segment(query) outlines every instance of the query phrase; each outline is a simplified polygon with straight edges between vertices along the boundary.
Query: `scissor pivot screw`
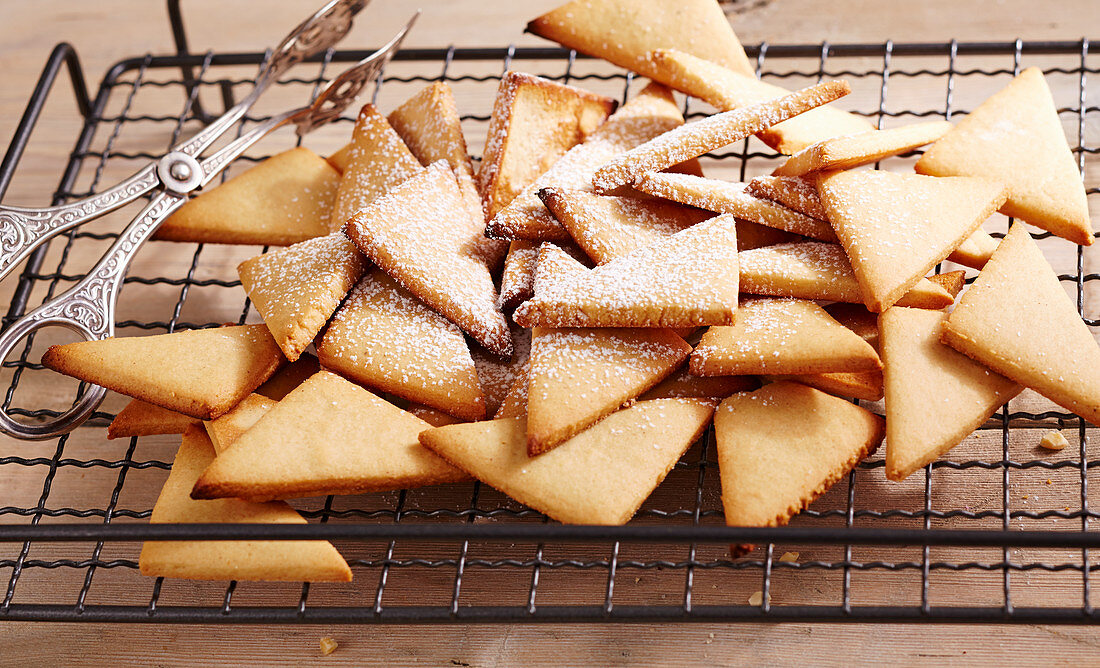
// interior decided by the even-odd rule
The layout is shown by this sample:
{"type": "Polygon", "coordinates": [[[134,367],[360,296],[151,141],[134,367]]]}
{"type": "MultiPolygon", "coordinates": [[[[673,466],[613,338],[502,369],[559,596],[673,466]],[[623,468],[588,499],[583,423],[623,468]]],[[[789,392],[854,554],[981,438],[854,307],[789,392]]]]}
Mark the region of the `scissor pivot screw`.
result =
{"type": "Polygon", "coordinates": [[[181,194],[186,194],[199,187],[202,179],[202,169],[194,158],[182,152],[173,152],[164,156],[158,163],[158,176],[169,191],[181,194]]]}

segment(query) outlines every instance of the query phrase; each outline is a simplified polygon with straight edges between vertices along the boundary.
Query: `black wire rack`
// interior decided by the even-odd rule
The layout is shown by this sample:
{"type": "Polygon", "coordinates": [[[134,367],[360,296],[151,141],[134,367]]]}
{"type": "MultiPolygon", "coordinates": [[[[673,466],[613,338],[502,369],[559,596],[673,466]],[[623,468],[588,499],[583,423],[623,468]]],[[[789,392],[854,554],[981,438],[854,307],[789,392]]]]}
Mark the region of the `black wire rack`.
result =
{"type": "MultiPolygon", "coordinates": [[[[881,454],[864,462],[786,528],[727,528],[723,522],[712,432],[692,447],[631,523],[623,527],[562,526],[479,483],[295,502],[309,525],[150,525],[146,522],[179,440],[177,436],[106,441],[103,428],[123,400],[113,396],[85,427],[49,443],[0,442],[0,620],[175,622],[393,623],[559,621],[994,621],[1077,623],[1099,620],[1091,581],[1100,534],[1088,530],[1097,513],[1089,482],[1100,462],[1087,446],[1094,430],[1077,417],[1025,393],[950,454],[901,483],[885,482],[881,454]],[[152,579],[138,574],[136,558],[142,540],[200,539],[329,539],[344,553],[356,576],[352,584],[216,583],[152,579]],[[1057,454],[1035,448],[1046,428],[1074,434],[1076,443],[1057,454]],[[756,543],[759,547],[745,558],[730,558],[729,543],[756,543]]],[[[952,118],[972,108],[1026,65],[1039,65],[1047,74],[1092,200],[1097,195],[1095,106],[1087,104],[1098,70],[1089,41],[1071,42],[761,45],[746,48],[762,75],[791,86],[828,77],[846,77],[856,90],[847,105],[883,127],[925,117],[952,118]]],[[[266,58],[264,53],[189,53],[177,2],[168,3],[178,54],[130,58],[114,65],[91,96],[74,49],[63,43],[52,52],[0,168],[0,196],[5,193],[29,144],[57,77],[67,67],[82,124],[53,203],[88,195],[126,175],[239,99],[266,58]]],[[[118,329],[122,335],[257,321],[232,270],[238,261],[268,249],[152,242],[133,265],[120,298],[118,329]]],[[[450,81],[461,108],[471,148],[480,146],[500,74],[511,67],[625,98],[640,86],[629,73],[561,49],[501,47],[403,50],[379,79],[373,98],[386,109],[432,80],[450,81]]],[[[82,276],[72,259],[114,240],[121,219],[109,217],[59,238],[29,258],[14,291],[4,324],[82,276]]],[[[58,414],[65,406],[42,407],[62,381],[35,361],[47,343],[44,332],[0,367],[4,410],[30,420],[58,414]]],[[[1085,286],[1099,278],[1086,251],[1046,234],[1037,235],[1088,326],[1099,325],[1085,286]]],[[[359,60],[367,51],[329,51],[270,90],[273,108],[304,102],[322,86],[331,65],[359,60]]],[[[707,158],[707,174],[744,179],[770,170],[779,158],[752,138],[707,158]]],[[[325,136],[305,140],[312,147],[334,149],[347,139],[352,119],[346,117],[325,136]]],[[[245,167],[300,140],[279,134],[239,161],[245,167]]],[[[698,102],[687,100],[683,111],[691,118],[707,112],[698,102]]],[[[264,120],[255,110],[243,126],[264,120]]]]}

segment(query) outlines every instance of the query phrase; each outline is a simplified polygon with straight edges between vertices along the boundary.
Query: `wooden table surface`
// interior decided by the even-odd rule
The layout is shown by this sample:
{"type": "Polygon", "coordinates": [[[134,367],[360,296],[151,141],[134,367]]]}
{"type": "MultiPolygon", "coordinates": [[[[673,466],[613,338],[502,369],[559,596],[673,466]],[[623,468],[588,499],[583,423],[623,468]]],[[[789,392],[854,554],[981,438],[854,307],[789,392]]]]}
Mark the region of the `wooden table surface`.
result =
{"type": "MultiPolygon", "coordinates": [[[[529,625],[406,627],[301,626],[291,627],[146,626],[0,623],[0,665],[45,665],[63,662],[233,665],[241,663],[342,665],[381,664],[473,665],[678,664],[694,661],[723,664],[756,664],[781,662],[846,663],[857,660],[928,664],[968,661],[997,663],[1010,655],[1029,663],[1094,663],[1100,638],[1092,628],[1048,626],[955,626],[804,624],[529,625]],[[320,659],[317,647],[321,636],[333,636],[341,645],[333,655],[320,659]]],[[[1091,0],[1043,3],[1032,0],[927,0],[901,3],[876,0],[744,0],[733,3],[732,20],[744,43],[847,42],[981,40],[1100,38],[1100,14],[1091,0]]],[[[79,51],[92,86],[112,62],[136,54],[169,52],[171,43],[165,9],[158,1],[56,0],[46,3],[17,3],[0,1],[0,147],[7,146],[46,56],[56,41],[70,41],[79,51]]],[[[422,0],[423,17],[407,41],[408,46],[543,44],[542,40],[520,33],[526,21],[558,3],[554,0],[524,0],[487,3],[474,0],[422,0]]],[[[183,0],[193,50],[256,50],[268,45],[310,9],[315,2],[183,0]]],[[[39,138],[24,161],[6,202],[32,205],[48,202],[79,126],[69,94],[58,94],[48,106],[39,138]]],[[[398,0],[374,0],[355,32],[360,44],[374,44],[397,28],[416,4],[398,0]]],[[[0,288],[0,301],[7,302],[11,285],[0,288]]]]}

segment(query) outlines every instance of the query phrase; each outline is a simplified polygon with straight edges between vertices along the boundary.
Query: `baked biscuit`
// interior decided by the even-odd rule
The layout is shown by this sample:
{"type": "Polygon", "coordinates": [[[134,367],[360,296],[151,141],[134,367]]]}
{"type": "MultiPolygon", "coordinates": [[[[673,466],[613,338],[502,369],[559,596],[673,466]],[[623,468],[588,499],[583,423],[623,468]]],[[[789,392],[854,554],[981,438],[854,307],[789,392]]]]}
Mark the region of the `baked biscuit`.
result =
{"type": "Polygon", "coordinates": [[[115,417],[107,427],[107,439],[166,434],[182,434],[189,426],[201,422],[194,418],[138,399],[132,399],[115,417]]]}
{"type": "Polygon", "coordinates": [[[575,524],[616,525],[626,523],[708,425],[716,402],[706,399],[662,399],[642,402],[616,412],[547,453],[531,458],[527,454],[527,427],[523,416],[426,430],[420,436],[421,443],[455,465],[494,488],[560,522],[575,524]]]}
{"type": "Polygon", "coordinates": [[[881,130],[875,129],[860,133],[825,139],[805,148],[794,154],[772,172],[777,176],[799,176],[810,173],[828,170],[846,170],[859,166],[874,163],[888,157],[903,154],[935,141],[952,129],[953,125],[947,121],[930,121],[881,130]]]}
{"type": "Polygon", "coordinates": [[[330,215],[340,180],[340,174],[322,158],[303,146],[273,156],[194,198],[175,211],[154,233],[153,239],[188,242],[285,246],[328,234],[330,215]]]}
{"type": "Polygon", "coordinates": [[[487,416],[493,416],[528,362],[531,348],[531,330],[512,327],[513,353],[509,359],[503,359],[475,344],[471,349],[471,356],[474,362],[480,386],[484,397],[487,416]]]}
{"type": "Polygon", "coordinates": [[[493,417],[496,420],[518,417],[526,417],[527,411],[527,401],[529,382],[529,360],[518,368],[516,377],[493,417]]]}
{"type": "Polygon", "coordinates": [[[960,293],[965,285],[965,271],[960,270],[937,274],[929,276],[928,280],[938,284],[955,298],[960,293]]]}
{"type": "Polygon", "coordinates": [[[756,390],[761,384],[754,376],[696,376],[689,371],[689,364],[685,363],[668,377],[638,397],[638,401],[668,398],[707,398],[720,400],[736,392],[756,390]]]}
{"type": "Polygon", "coordinates": [[[351,160],[352,153],[355,147],[354,142],[349,142],[332,154],[325,158],[325,159],[336,171],[342,175],[351,160]]]}
{"type": "Polygon", "coordinates": [[[216,452],[220,454],[234,443],[243,433],[249,429],[269,410],[278,403],[259,394],[253,393],[243,399],[230,411],[218,418],[203,423],[208,437],[216,452]]]}
{"type": "Polygon", "coordinates": [[[266,381],[256,388],[255,393],[277,401],[281,400],[284,396],[318,371],[320,367],[317,357],[306,352],[295,361],[283,366],[266,381]]]}

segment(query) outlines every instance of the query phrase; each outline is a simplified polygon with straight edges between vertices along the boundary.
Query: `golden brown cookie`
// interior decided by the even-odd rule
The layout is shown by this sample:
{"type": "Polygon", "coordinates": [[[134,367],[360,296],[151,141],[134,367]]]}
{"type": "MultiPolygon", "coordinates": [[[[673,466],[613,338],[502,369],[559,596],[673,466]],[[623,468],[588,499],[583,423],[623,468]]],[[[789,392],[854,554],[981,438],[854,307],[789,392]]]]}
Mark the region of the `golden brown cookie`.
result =
{"type": "Polygon", "coordinates": [[[528,455],[535,456],[552,449],[618,409],[623,403],[635,398],[671,374],[691,354],[691,346],[669,329],[557,329],[535,328],[533,332],[528,382],[527,425],[528,455]]]}
{"type": "Polygon", "coordinates": [[[872,170],[821,173],[818,179],[818,190],[832,225],[848,257],[869,309],[878,313],[892,305],[979,227],[1004,202],[1005,192],[1002,185],[991,180],[966,177],[939,178],[872,170]]]}
{"type": "MultiPolygon", "coordinates": [[[[539,242],[516,240],[510,243],[501,280],[501,287],[499,301],[502,311],[510,312],[533,295],[539,242]]],[[[554,241],[555,245],[580,263],[589,263],[587,255],[573,241],[554,241]]]]}
{"type": "Polygon", "coordinates": [[[334,316],[317,346],[318,356],[323,367],[337,372],[361,384],[439,409],[463,419],[473,420],[485,418],[485,403],[475,367],[465,339],[458,327],[424,305],[380,270],[374,269],[365,276],[334,316]]]}
{"type": "Polygon", "coordinates": [[[253,393],[243,399],[230,411],[218,418],[203,423],[208,437],[216,452],[220,454],[234,443],[243,433],[249,429],[271,408],[277,404],[277,402],[259,394],[253,393]]]}
{"type": "Polygon", "coordinates": [[[433,427],[438,427],[465,422],[466,421],[425,405],[421,404],[412,403],[405,409],[411,414],[427,423],[433,427]]]}
{"type": "Polygon", "coordinates": [[[1038,392],[1057,404],[1095,424],[1100,423],[1100,348],[1040,250],[1021,223],[1016,222],[977,279],[962,296],[943,326],[943,342],[999,373],[1038,392]]]}
{"type": "Polygon", "coordinates": [[[874,163],[888,157],[903,154],[935,141],[952,129],[953,125],[947,121],[927,121],[883,130],[873,129],[865,132],[826,139],[807,147],[792,155],[772,173],[777,176],[799,176],[813,172],[829,170],[846,170],[862,165],[874,163]]]}
{"type": "Polygon", "coordinates": [[[564,523],[617,525],[626,523],[710,422],[715,402],[705,399],[662,399],[642,402],[616,412],[547,453],[531,458],[527,454],[527,428],[524,417],[520,417],[444,427],[423,432],[420,437],[422,443],[451,463],[520,502],[564,523]]]}
{"type": "MultiPolygon", "coordinates": [[[[328,541],[274,541],[246,540],[242,541],[150,541],[143,545],[139,559],[139,568],[142,575],[202,580],[350,582],[353,574],[346,562],[328,541]]],[[[154,506],[150,520],[153,524],[194,523],[305,524],[305,520],[284,502],[255,503],[238,499],[193,500],[190,495],[193,484],[202,472],[215,458],[215,452],[202,427],[194,424],[185,433],[168,477],[154,506]]]]}
{"type": "Polygon", "coordinates": [[[1077,162],[1069,147],[1049,89],[1040,69],[1030,66],[1005,88],[988,99],[961,120],[956,127],[927,150],[914,167],[919,173],[937,176],[976,176],[1000,181],[1008,187],[1008,199],[999,210],[1006,215],[1019,218],[1079,244],[1092,245],[1093,234],[1086,196],[1077,162]]]}
{"type": "Polygon", "coordinates": [[[749,391],[759,387],[760,383],[753,376],[698,376],[690,373],[689,364],[685,363],[663,381],[639,396],[638,401],[668,398],[707,398],[720,400],[736,392],[749,391]]]}
{"type": "Polygon", "coordinates": [[[107,439],[165,434],[182,434],[190,425],[200,423],[195,418],[137,399],[132,399],[115,417],[109,425],[107,431],[107,439]]]}
{"type": "Polygon", "coordinates": [[[940,337],[946,314],[938,311],[894,307],[880,314],[886,405],[886,476],[891,480],[900,481],[954,447],[988,419],[995,411],[1021,391],[1022,387],[941,343],[940,337]]]}
{"type": "Polygon", "coordinates": [[[756,177],[749,181],[745,189],[746,194],[759,198],[774,201],[790,209],[819,220],[827,221],[827,213],[821,204],[814,177],[786,176],[776,176],[767,175],[756,177]]]}
{"type": "Polygon", "coordinates": [[[492,418],[496,420],[518,417],[526,417],[527,411],[527,396],[529,384],[529,361],[518,368],[515,380],[492,418]]]}
{"type": "Polygon", "coordinates": [[[317,357],[306,352],[295,361],[283,366],[265,382],[255,389],[255,393],[277,401],[281,400],[287,394],[318,371],[320,367],[317,357]]]}
{"type": "Polygon", "coordinates": [[[466,480],[466,476],[420,445],[416,436],[431,425],[333,373],[321,371],[273,407],[204,470],[191,491],[193,498],[222,498],[231,496],[248,499],[285,498],[393,490],[466,480]]]}
{"type": "Polygon", "coordinates": [[[336,171],[342,175],[351,159],[351,155],[354,149],[354,142],[349,142],[332,154],[325,158],[325,159],[336,171]]]}
{"type": "Polygon", "coordinates": [[[929,280],[940,285],[950,294],[955,298],[959,294],[965,285],[965,271],[960,270],[932,275],[928,277],[929,280]]]}
{"type": "MultiPolygon", "coordinates": [[[[807,374],[794,374],[779,376],[764,376],[768,381],[787,380],[798,382],[834,395],[874,401],[882,399],[884,394],[882,370],[807,374]]],[[[861,304],[853,304],[838,302],[825,307],[826,312],[838,322],[856,334],[878,351],[879,345],[878,314],[871,313],[861,304]]]]}
{"type": "Polygon", "coordinates": [[[510,358],[502,358],[475,344],[471,348],[470,352],[476,368],[478,379],[484,398],[487,416],[493,416],[496,412],[528,362],[531,345],[531,330],[512,327],[513,353],[510,358]]]}
{"type": "Polygon", "coordinates": [[[114,338],[92,341],[83,341],[49,348],[42,358],[42,364],[51,369],[198,419],[209,420],[224,414],[271,376],[285,361],[266,325],[258,324],[186,331],[150,336],[114,338]]]}
{"type": "Polygon", "coordinates": [[[188,242],[288,246],[329,232],[330,215],[341,175],[322,158],[303,146],[272,156],[184,204],[156,230],[153,239],[188,242]]]}
{"type": "Polygon", "coordinates": [[[999,241],[980,228],[966,239],[948,255],[947,260],[976,269],[982,269],[998,246],[999,241]]]}

